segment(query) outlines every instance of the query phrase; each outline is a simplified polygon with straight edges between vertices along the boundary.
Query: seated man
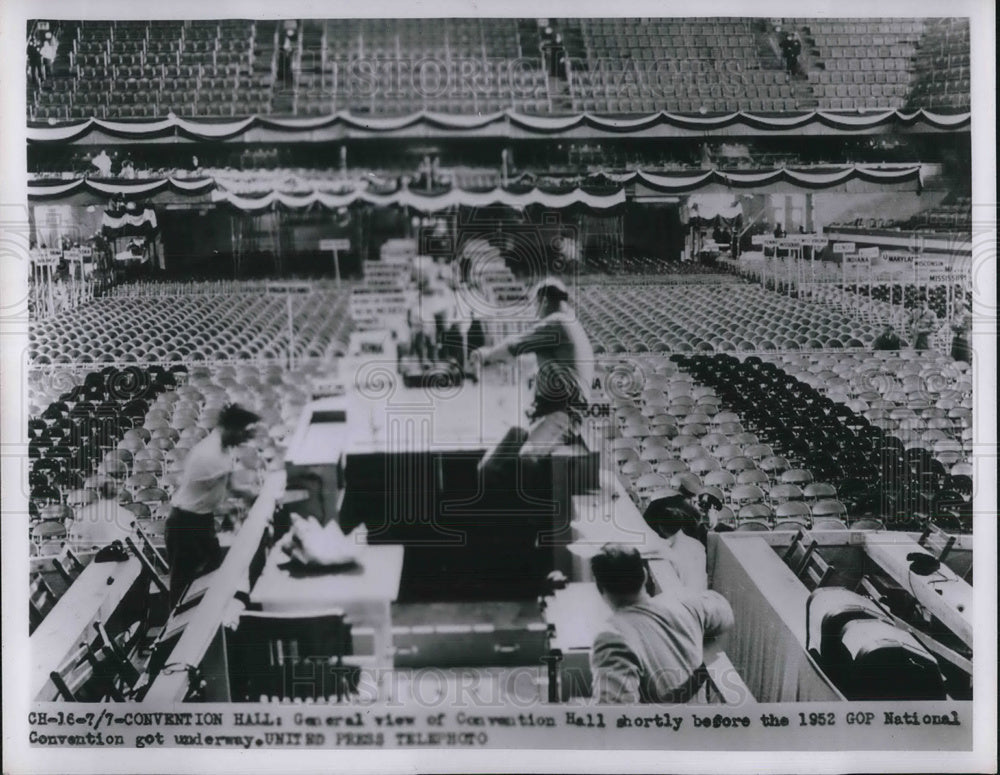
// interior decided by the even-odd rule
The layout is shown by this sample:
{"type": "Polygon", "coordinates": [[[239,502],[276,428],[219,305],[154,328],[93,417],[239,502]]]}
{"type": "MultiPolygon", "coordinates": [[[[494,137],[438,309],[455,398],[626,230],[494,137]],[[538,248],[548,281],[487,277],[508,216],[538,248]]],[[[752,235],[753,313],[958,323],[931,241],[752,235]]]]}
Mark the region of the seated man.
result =
{"type": "Polygon", "coordinates": [[[512,458],[527,456],[545,457],[556,447],[573,442],[579,432],[582,412],[588,407],[594,364],[594,353],[587,334],[568,302],[569,294],[564,284],[555,278],[547,278],[537,285],[533,293],[538,305],[538,322],[526,331],[490,347],[479,348],[470,354],[470,363],[484,365],[530,353],[537,357],[534,403],[528,415],[532,424],[527,432],[519,428],[513,429],[497,448],[486,454],[481,464],[487,483],[509,482],[512,478],[499,473],[510,466],[512,458]]]}
{"type": "Polygon", "coordinates": [[[599,592],[613,612],[595,639],[590,659],[594,682],[593,695],[598,703],[652,703],[681,704],[705,698],[705,685],[708,676],[703,660],[703,640],[722,633],[733,625],[733,612],[728,602],[717,592],[668,589],[653,599],[645,592],[646,570],[637,549],[608,543],[591,560],[591,567],[599,592]]]}
{"type": "Polygon", "coordinates": [[[892,324],[886,324],[881,333],[873,343],[873,349],[876,350],[886,351],[899,350],[902,345],[901,339],[896,332],[892,324]]]}
{"type": "Polygon", "coordinates": [[[680,496],[657,499],[650,503],[643,515],[646,522],[662,540],[656,547],[676,575],[681,587],[700,592],[708,589],[708,580],[706,566],[706,550],[702,543],[684,531],[697,532],[701,522],[701,515],[680,496]]]}

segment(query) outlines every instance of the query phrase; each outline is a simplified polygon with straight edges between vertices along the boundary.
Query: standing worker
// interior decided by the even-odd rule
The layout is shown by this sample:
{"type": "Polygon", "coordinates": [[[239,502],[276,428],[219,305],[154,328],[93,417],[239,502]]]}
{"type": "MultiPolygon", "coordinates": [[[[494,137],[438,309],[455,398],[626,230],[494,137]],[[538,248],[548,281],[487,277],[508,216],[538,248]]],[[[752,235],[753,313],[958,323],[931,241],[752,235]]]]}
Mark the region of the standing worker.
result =
{"type": "Polygon", "coordinates": [[[470,354],[470,363],[486,365],[533,352],[537,360],[533,405],[528,414],[532,424],[527,432],[519,428],[512,429],[494,450],[487,453],[480,466],[488,484],[497,480],[491,477],[516,457],[546,457],[556,447],[574,442],[579,432],[583,413],[589,405],[590,386],[593,379],[594,353],[587,334],[569,303],[569,292],[561,281],[550,277],[541,281],[534,289],[539,321],[525,332],[490,347],[479,348],[470,354]]]}
{"type": "Polygon", "coordinates": [[[912,324],[912,331],[914,343],[914,349],[919,350],[925,350],[929,348],[929,337],[937,330],[939,321],[937,317],[930,307],[927,301],[923,301],[920,307],[913,317],[912,324]]]}
{"type": "Polygon", "coordinates": [[[253,493],[236,490],[230,486],[230,476],[234,467],[233,451],[256,435],[254,425],[261,420],[258,415],[235,404],[229,404],[221,410],[216,427],[190,451],[186,459],[181,480],[171,501],[172,509],[166,523],[165,544],[170,576],[170,603],[171,609],[179,602],[189,584],[199,576],[214,569],[221,559],[221,551],[215,528],[214,514],[230,496],[253,497],[253,493]]]}
{"type": "Polygon", "coordinates": [[[969,311],[962,310],[952,323],[951,328],[953,332],[953,337],[951,349],[951,355],[954,360],[964,362],[971,365],[972,360],[970,342],[970,334],[972,326],[972,320],[969,311]]]}

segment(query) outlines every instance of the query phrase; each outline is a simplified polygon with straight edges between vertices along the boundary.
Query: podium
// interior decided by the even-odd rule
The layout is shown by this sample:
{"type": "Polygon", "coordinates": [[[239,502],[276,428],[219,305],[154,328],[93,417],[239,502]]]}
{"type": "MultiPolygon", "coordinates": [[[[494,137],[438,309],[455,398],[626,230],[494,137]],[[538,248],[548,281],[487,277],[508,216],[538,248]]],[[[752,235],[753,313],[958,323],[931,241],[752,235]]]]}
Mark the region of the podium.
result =
{"type": "MultiPolygon", "coordinates": [[[[395,582],[391,605],[361,603],[372,596],[359,578],[344,574],[290,579],[278,572],[273,556],[250,598],[267,610],[301,598],[311,609],[320,603],[342,608],[354,624],[391,621],[395,667],[535,665],[548,651],[549,634],[538,605],[553,569],[569,569],[574,498],[599,487],[599,456],[581,440],[538,458],[511,455],[512,480],[497,484],[484,483],[478,469],[485,452],[496,447],[521,414],[521,402],[499,391],[514,388],[469,385],[409,387],[398,380],[381,385],[381,392],[360,389],[309,403],[289,444],[286,462],[289,488],[308,493],[308,497],[289,506],[298,513],[336,522],[347,535],[363,524],[375,569],[385,565],[395,582]]],[[[359,367],[357,382],[362,385],[366,367],[359,367]]],[[[385,646],[385,634],[376,637],[378,650],[385,646]]]]}

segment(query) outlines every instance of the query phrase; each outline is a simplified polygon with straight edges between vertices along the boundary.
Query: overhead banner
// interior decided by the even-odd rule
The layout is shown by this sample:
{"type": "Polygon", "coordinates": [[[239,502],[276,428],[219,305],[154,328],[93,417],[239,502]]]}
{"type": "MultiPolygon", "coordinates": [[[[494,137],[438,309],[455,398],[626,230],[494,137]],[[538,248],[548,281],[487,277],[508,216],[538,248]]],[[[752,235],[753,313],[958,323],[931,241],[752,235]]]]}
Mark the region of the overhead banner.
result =
{"type": "MultiPolygon", "coordinates": [[[[277,206],[296,209],[318,205],[328,208],[338,208],[360,203],[407,206],[419,211],[432,212],[458,207],[483,207],[503,205],[515,208],[538,205],[556,209],[580,205],[595,210],[605,210],[625,204],[627,186],[638,183],[654,191],[678,195],[719,184],[731,188],[750,189],[781,182],[813,190],[838,186],[850,180],[859,179],[884,185],[905,184],[920,180],[921,165],[883,167],[875,165],[847,165],[840,167],[740,171],[704,170],[666,173],[638,171],[606,177],[597,186],[591,176],[573,178],[540,180],[537,184],[518,181],[486,191],[451,188],[429,192],[407,186],[386,194],[359,183],[352,187],[341,180],[331,180],[325,191],[323,182],[312,179],[274,179],[283,188],[251,193],[228,191],[226,178],[167,178],[156,180],[111,182],[86,179],[53,182],[44,178],[28,182],[29,199],[57,200],[84,191],[107,196],[148,197],[168,189],[181,194],[200,195],[210,194],[212,202],[225,203],[243,211],[261,211],[277,206]]],[[[698,213],[692,208],[692,214],[707,218],[706,212],[736,214],[737,205],[731,197],[697,199],[698,213]]]]}
{"type": "Polygon", "coordinates": [[[739,125],[769,131],[796,131],[815,123],[837,130],[855,131],[891,124],[906,126],[922,124],[938,130],[962,130],[970,125],[970,113],[938,114],[920,109],[911,113],[898,110],[874,111],[869,113],[813,111],[775,116],[740,111],[726,114],[692,115],[661,111],[643,116],[626,118],[585,113],[565,116],[541,116],[505,111],[482,115],[456,115],[422,111],[406,116],[379,118],[342,111],[328,116],[312,117],[250,117],[228,121],[183,118],[172,115],[159,119],[119,121],[92,118],[61,123],[31,123],[27,128],[28,143],[75,143],[95,131],[127,140],[152,139],[175,136],[198,140],[222,141],[235,139],[255,128],[290,134],[302,134],[338,126],[367,134],[396,133],[413,128],[471,132],[502,124],[533,134],[557,135],[584,127],[615,134],[630,134],[662,125],[697,131],[710,131],[739,125]]]}
{"type": "Polygon", "coordinates": [[[110,212],[105,212],[102,221],[102,231],[113,236],[127,236],[151,234],[157,230],[158,224],[155,212],[151,207],[140,212],[115,214],[110,212]]]}
{"type": "Polygon", "coordinates": [[[84,192],[107,197],[121,196],[125,198],[148,198],[169,189],[182,194],[203,194],[216,187],[216,181],[212,178],[179,178],[169,177],[153,179],[106,179],[80,178],[70,181],[48,178],[40,178],[28,181],[28,199],[58,199],[84,192]]]}
{"type": "Polygon", "coordinates": [[[564,194],[554,194],[535,189],[525,193],[514,193],[498,188],[491,192],[472,192],[455,189],[440,195],[422,195],[406,189],[387,195],[377,195],[364,190],[337,195],[316,191],[305,194],[287,194],[272,192],[261,197],[240,196],[224,191],[214,191],[212,198],[214,202],[227,204],[245,212],[257,212],[279,205],[291,209],[300,209],[318,205],[331,210],[361,202],[378,206],[405,206],[424,212],[433,212],[459,207],[485,207],[497,205],[519,208],[536,205],[557,209],[580,205],[599,210],[617,207],[625,203],[625,189],[605,196],[590,194],[580,189],[564,194]]]}

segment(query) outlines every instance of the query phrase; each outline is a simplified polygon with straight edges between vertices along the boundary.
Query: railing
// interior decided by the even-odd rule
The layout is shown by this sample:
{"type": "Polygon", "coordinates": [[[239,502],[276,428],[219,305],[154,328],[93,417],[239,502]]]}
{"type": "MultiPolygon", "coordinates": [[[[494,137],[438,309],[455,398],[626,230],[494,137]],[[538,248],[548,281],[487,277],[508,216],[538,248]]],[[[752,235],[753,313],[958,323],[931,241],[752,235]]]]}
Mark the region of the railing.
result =
{"type": "Polygon", "coordinates": [[[32,321],[39,321],[82,306],[93,300],[100,285],[95,279],[89,277],[82,280],[72,278],[67,281],[45,282],[29,282],[29,308],[32,321]]]}
{"type": "MultiPolygon", "coordinates": [[[[266,365],[287,366],[287,354],[277,356],[261,357],[250,359],[243,358],[174,361],[150,360],[124,361],[83,363],[70,361],[50,364],[29,363],[28,374],[50,375],[55,372],[79,372],[84,375],[91,372],[98,371],[107,366],[133,367],[146,368],[158,366],[168,370],[172,367],[182,365],[189,369],[209,369],[224,366],[266,365]]],[[[337,358],[295,356],[296,367],[324,365],[333,362],[337,358]]]]}
{"type": "Polygon", "coordinates": [[[710,272],[686,274],[672,274],[668,272],[661,274],[611,275],[598,273],[592,274],[581,274],[573,280],[581,286],[637,286],[660,285],[695,285],[736,284],[744,282],[743,278],[735,274],[710,272]]]}
{"type": "MultiPolygon", "coordinates": [[[[121,284],[111,289],[104,295],[117,298],[230,295],[235,294],[264,294],[272,280],[252,280],[184,281],[140,281],[121,284]]],[[[341,292],[344,288],[338,289],[333,281],[309,279],[313,292],[341,292]]],[[[344,281],[347,288],[351,286],[351,281],[344,281]]]]}

